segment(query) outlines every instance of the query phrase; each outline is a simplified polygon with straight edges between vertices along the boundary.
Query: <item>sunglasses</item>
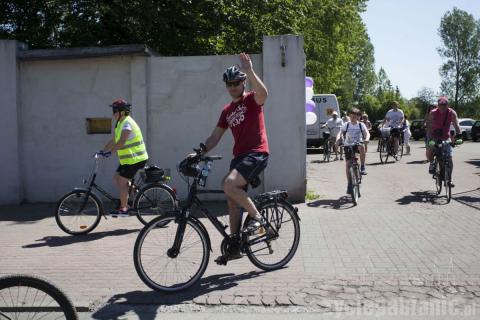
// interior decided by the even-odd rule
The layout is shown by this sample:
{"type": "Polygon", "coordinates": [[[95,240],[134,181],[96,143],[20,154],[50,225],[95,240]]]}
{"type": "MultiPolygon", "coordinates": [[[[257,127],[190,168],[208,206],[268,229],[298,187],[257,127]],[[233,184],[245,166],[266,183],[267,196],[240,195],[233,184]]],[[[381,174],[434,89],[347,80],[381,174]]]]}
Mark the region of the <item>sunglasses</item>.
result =
{"type": "Polygon", "coordinates": [[[237,87],[243,82],[241,81],[237,81],[233,82],[228,82],[224,83],[226,84],[226,87],[237,87]]]}

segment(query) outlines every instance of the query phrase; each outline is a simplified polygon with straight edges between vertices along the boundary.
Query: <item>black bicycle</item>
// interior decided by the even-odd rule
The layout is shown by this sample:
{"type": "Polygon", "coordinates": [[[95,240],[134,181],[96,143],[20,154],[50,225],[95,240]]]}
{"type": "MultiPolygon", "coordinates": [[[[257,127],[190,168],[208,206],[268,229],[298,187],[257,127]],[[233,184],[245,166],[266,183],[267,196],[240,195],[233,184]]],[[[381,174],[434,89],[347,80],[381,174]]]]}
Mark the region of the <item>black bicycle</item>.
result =
{"type": "Polygon", "coordinates": [[[357,205],[359,197],[361,197],[360,189],[360,185],[362,180],[362,176],[360,172],[360,167],[358,162],[359,158],[357,156],[358,152],[359,154],[358,146],[364,144],[362,143],[358,142],[350,145],[344,145],[344,152],[346,157],[349,158],[349,167],[348,176],[350,188],[349,187],[349,192],[352,198],[352,202],[357,205]]]}
{"type": "Polygon", "coordinates": [[[331,157],[333,149],[333,144],[331,140],[331,133],[329,132],[323,132],[323,137],[324,141],[323,146],[323,158],[324,162],[330,162],[331,157]]]}
{"type": "Polygon", "coordinates": [[[454,143],[447,141],[431,141],[430,144],[434,146],[434,158],[433,162],[435,170],[433,174],[433,178],[435,181],[437,195],[440,195],[442,191],[442,185],[444,189],[447,201],[448,204],[451,199],[451,176],[453,168],[452,159],[449,153],[450,146],[453,147],[457,146],[463,143],[463,141],[459,139],[454,143]]]}
{"type": "MultiPolygon", "coordinates": [[[[228,227],[210,213],[197,196],[199,194],[224,193],[220,190],[211,190],[198,188],[205,185],[214,160],[220,160],[222,156],[204,156],[199,149],[194,149],[197,154],[183,160],[178,166],[178,170],[181,175],[194,178],[194,182],[190,186],[187,200],[184,206],[165,217],[156,218],[143,228],[136,239],[133,256],[136,270],[139,276],[145,284],[156,291],[167,292],[177,292],[188,288],[200,280],[208,265],[211,248],[211,242],[208,232],[202,222],[192,214],[192,207],[196,206],[199,210],[213,225],[223,237],[221,248],[222,256],[216,260],[216,264],[225,265],[234,257],[230,254],[233,247],[240,248],[241,255],[246,255],[253,264],[259,268],[267,271],[279,269],[287,264],[293,257],[297,249],[300,238],[300,230],[298,209],[287,201],[288,195],[286,191],[273,191],[257,195],[253,200],[260,213],[264,219],[265,225],[255,232],[249,232],[243,227],[238,235],[229,235],[226,231],[228,227]],[[199,168],[202,161],[203,167],[199,168]]],[[[259,182],[258,177],[249,183],[255,187],[259,182]]],[[[247,216],[242,226],[247,226],[251,218],[247,216]]]]}
{"type": "Polygon", "coordinates": [[[388,158],[391,157],[396,161],[398,161],[402,159],[404,146],[403,139],[403,131],[400,131],[400,129],[396,128],[382,128],[381,131],[382,138],[377,142],[379,143],[377,151],[379,152],[381,163],[384,164],[388,162],[388,158]],[[395,152],[394,143],[394,137],[397,136],[399,140],[398,152],[395,152]],[[399,129],[398,134],[391,132],[394,129],[399,129]]]}
{"type": "MultiPolygon", "coordinates": [[[[107,220],[107,213],[101,199],[93,190],[97,191],[111,202],[111,208],[118,208],[120,205],[120,200],[114,197],[101,187],[95,183],[100,161],[104,157],[99,153],[94,154],[94,165],[89,179],[84,179],[85,188],[75,188],[70,192],[64,195],[58,202],[55,211],[55,216],[58,226],[65,232],[72,235],[86,234],[92,231],[99,223],[102,216],[107,220]]],[[[175,191],[165,183],[170,179],[163,170],[155,166],[147,166],[133,179],[129,189],[129,203],[132,207],[128,212],[134,212],[139,220],[145,225],[158,216],[163,216],[165,212],[169,212],[178,208],[178,202],[175,191]]]]}
{"type": "Polygon", "coordinates": [[[47,280],[34,276],[18,274],[0,277],[0,320],[27,319],[57,319],[78,320],[77,314],[73,304],[66,294],[47,280]]]}

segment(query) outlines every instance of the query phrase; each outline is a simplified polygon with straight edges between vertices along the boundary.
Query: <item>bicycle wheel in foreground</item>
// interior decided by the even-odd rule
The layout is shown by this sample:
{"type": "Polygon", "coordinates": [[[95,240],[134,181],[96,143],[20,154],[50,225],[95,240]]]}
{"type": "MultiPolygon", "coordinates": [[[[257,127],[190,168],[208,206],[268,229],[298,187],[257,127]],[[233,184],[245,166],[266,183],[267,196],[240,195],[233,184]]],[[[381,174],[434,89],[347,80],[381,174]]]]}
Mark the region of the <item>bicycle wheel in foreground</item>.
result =
{"type": "Polygon", "coordinates": [[[450,169],[447,164],[445,167],[444,174],[445,178],[444,179],[444,184],[447,202],[448,203],[450,203],[451,199],[451,180],[450,169]]]}
{"type": "Polygon", "coordinates": [[[74,320],[78,319],[74,306],[68,297],[58,288],[46,280],[37,277],[25,275],[13,275],[0,278],[0,319],[42,319],[46,320],[53,319],[61,319],[74,320]]]}
{"type": "Polygon", "coordinates": [[[331,152],[331,145],[329,141],[326,141],[323,146],[323,156],[324,162],[330,162],[331,152]]]}
{"type": "Polygon", "coordinates": [[[357,206],[359,195],[359,176],[357,173],[358,169],[356,168],[352,165],[349,169],[350,180],[352,184],[351,191],[352,200],[355,206],[356,204],[357,206]]]}
{"type": "Polygon", "coordinates": [[[103,210],[101,202],[92,194],[87,194],[87,192],[79,190],[75,190],[62,197],[56,206],[55,215],[56,222],[63,231],[69,234],[75,235],[86,234],[92,231],[97,226],[100,221],[103,210]]]}
{"type": "Polygon", "coordinates": [[[379,148],[380,151],[379,152],[380,159],[382,164],[385,164],[388,160],[389,152],[388,147],[389,147],[387,142],[383,139],[378,142],[381,144],[379,148]]]}
{"type": "Polygon", "coordinates": [[[299,221],[291,206],[281,201],[275,202],[272,200],[259,205],[258,209],[263,216],[271,225],[267,226],[265,235],[251,235],[247,238],[249,242],[259,239],[258,243],[251,245],[246,248],[246,253],[250,261],[259,268],[268,271],[278,269],[286,265],[294,256],[298,247],[300,236],[300,228],[299,221]],[[278,233],[278,237],[274,236],[278,233]]]}
{"type": "Polygon", "coordinates": [[[134,206],[133,206],[139,220],[145,225],[157,217],[164,216],[166,212],[177,210],[177,205],[176,196],[173,191],[161,184],[150,184],[141,189],[138,193],[134,201],[134,206]]]}
{"type": "Polygon", "coordinates": [[[138,275],[145,284],[156,291],[167,292],[176,292],[186,289],[196,283],[201,277],[205,271],[209,260],[209,250],[207,237],[204,233],[199,225],[194,221],[189,219],[172,217],[160,217],[153,220],[143,228],[137,238],[134,248],[134,264],[138,275]],[[174,247],[174,242],[177,235],[177,231],[181,232],[184,227],[183,238],[178,251],[174,247]]]}

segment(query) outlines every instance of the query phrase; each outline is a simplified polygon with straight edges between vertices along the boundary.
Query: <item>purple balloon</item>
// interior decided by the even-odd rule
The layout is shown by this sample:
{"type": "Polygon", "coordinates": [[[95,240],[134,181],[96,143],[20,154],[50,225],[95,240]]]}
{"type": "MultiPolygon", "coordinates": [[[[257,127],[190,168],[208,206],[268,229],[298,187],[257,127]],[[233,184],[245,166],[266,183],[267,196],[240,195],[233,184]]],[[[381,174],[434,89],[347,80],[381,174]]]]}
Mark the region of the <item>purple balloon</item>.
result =
{"type": "Polygon", "coordinates": [[[307,112],[314,112],[315,110],[315,102],[311,100],[308,100],[305,105],[306,111],[307,112]]]}
{"type": "Polygon", "coordinates": [[[313,78],[309,77],[305,77],[305,86],[308,87],[313,87],[313,78]]]}

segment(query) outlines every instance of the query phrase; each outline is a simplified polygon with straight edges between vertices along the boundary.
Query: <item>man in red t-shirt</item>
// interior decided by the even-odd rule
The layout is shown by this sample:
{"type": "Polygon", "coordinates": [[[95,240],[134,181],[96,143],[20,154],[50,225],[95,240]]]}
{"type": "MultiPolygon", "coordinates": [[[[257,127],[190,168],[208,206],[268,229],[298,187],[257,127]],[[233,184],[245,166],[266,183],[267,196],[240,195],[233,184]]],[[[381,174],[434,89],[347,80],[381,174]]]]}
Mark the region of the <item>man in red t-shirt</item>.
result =
{"type": "Polygon", "coordinates": [[[266,168],[269,152],[264,120],[263,106],[268,94],[266,87],[254,71],[249,55],[242,53],[240,55],[241,69],[235,66],[229,67],[223,75],[223,80],[231,97],[232,101],[224,106],[216,127],[206,141],[206,152],[210,151],[216,146],[227,129],[230,128],[234,137],[233,158],[230,165],[230,169],[223,181],[223,189],[227,197],[230,219],[230,229],[232,235],[236,235],[240,230],[241,219],[239,206],[245,209],[252,218],[251,223],[246,227],[248,231],[254,231],[260,228],[264,222],[253,202],[246,192],[244,188],[266,168]],[[245,84],[248,76],[253,91],[245,91],[245,84]]]}

